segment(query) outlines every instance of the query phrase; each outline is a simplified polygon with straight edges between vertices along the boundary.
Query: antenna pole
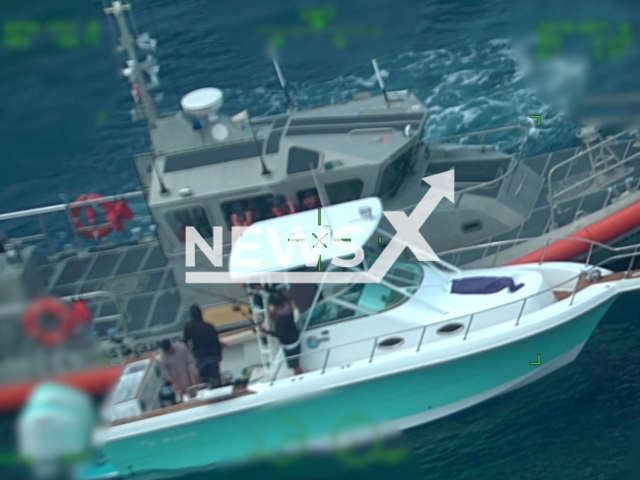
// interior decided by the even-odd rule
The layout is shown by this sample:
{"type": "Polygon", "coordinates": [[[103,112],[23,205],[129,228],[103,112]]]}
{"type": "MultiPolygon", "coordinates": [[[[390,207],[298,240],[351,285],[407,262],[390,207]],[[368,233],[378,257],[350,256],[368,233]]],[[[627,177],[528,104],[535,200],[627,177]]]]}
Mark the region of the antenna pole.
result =
{"type": "Polygon", "coordinates": [[[166,187],[160,174],[157,168],[156,161],[155,154],[152,150],[151,155],[151,163],[153,167],[153,169],[158,179],[160,187],[160,193],[161,195],[165,195],[169,193],[169,191],[166,187]]]}
{"type": "Polygon", "coordinates": [[[275,54],[272,54],[271,57],[280,83],[285,95],[288,105],[290,112],[295,111],[296,107],[292,100],[289,92],[288,85],[285,80],[277,60],[275,54]]]}
{"type": "Polygon", "coordinates": [[[385,102],[388,109],[390,106],[389,100],[387,94],[383,80],[380,72],[378,66],[377,60],[373,58],[372,62],[375,73],[380,87],[385,100],[385,102]]]}
{"type": "Polygon", "coordinates": [[[258,152],[262,169],[261,174],[266,176],[271,174],[270,170],[267,168],[263,154],[262,148],[261,148],[257,138],[254,130],[251,124],[250,119],[247,119],[247,124],[250,130],[255,144],[258,152]]]}
{"type": "Polygon", "coordinates": [[[125,49],[130,60],[126,63],[131,70],[132,74],[129,78],[133,85],[139,92],[144,113],[152,129],[155,125],[157,114],[154,101],[149,92],[148,87],[142,73],[134,41],[131,35],[125,18],[123,12],[131,10],[131,5],[117,0],[112,2],[112,7],[107,7],[104,10],[107,15],[111,14],[115,17],[120,33],[121,48],[125,49]]]}

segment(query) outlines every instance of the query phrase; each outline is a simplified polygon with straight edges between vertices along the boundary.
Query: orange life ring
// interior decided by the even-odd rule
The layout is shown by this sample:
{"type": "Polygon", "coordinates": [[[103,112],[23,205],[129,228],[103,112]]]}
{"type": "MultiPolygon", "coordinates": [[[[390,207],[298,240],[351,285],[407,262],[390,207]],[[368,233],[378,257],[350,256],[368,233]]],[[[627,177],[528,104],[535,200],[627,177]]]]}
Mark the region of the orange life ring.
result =
{"type": "Polygon", "coordinates": [[[73,332],[74,325],[73,312],[72,308],[54,297],[43,297],[32,302],[27,308],[23,317],[23,327],[26,334],[38,342],[45,345],[52,346],[57,345],[65,341],[73,332]],[[48,314],[53,316],[58,319],[58,328],[53,330],[43,329],[40,325],[40,319],[43,314],[48,314]]]}
{"type": "MultiPolygon", "coordinates": [[[[91,226],[96,224],[96,214],[94,208],[90,205],[86,206],[74,207],[70,209],[70,214],[73,220],[75,229],[81,229],[86,226],[79,216],[84,209],[88,224],[91,226]]],[[[93,239],[97,239],[105,237],[113,231],[112,225],[108,226],[104,226],[86,229],[83,232],[86,237],[93,239]]],[[[82,195],[75,200],[74,203],[90,200],[97,200],[104,197],[97,194],[85,194],[87,195],[82,195]]],[[[97,204],[103,209],[106,217],[113,211],[113,204],[109,202],[105,201],[97,204]]]]}

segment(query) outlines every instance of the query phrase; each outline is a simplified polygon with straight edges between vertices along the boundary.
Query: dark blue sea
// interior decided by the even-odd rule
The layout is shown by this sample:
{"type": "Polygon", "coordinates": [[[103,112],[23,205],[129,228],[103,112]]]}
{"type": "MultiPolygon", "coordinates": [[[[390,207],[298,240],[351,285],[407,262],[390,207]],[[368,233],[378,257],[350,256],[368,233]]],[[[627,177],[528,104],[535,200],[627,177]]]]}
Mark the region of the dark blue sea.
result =
{"type": "MultiPolygon", "coordinates": [[[[265,51],[266,37],[259,31],[271,27],[298,27],[308,33],[295,39],[286,33],[278,39],[283,70],[299,108],[346,99],[359,91],[378,90],[370,59],[377,58],[389,90],[413,88],[432,110],[425,130],[428,139],[515,124],[530,127],[529,154],[576,145],[576,103],[590,95],[636,92],[640,77],[640,53],[634,37],[640,35],[640,1],[548,0],[352,0],[340,2],[285,0],[209,0],[134,0],[138,31],[150,31],[160,44],[157,53],[165,98],[159,110],[177,110],[179,98],[191,90],[209,85],[224,89],[224,112],[232,114],[247,108],[254,117],[283,112],[287,105],[265,51]],[[562,22],[568,32],[552,52],[539,50],[540,32],[553,23],[562,22]],[[600,21],[599,39],[584,24],[600,21]],[[528,115],[541,115],[540,128],[528,115]]],[[[412,478],[428,480],[640,480],[640,308],[637,297],[623,297],[606,316],[577,360],[561,371],[516,392],[409,432],[391,448],[404,450],[407,455],[362,465],[339,458],[306,459],[286,468],[266,464],[232,472],[212,472],[189,476],[189,480],[250,477],[256,479],[412,478]]],[[[113,38],[99,0],[27,0],[0,4],[3,38],[0,54],[0,213],[58,203],[62,193],[70,199],[84,193],[114,194],[139,189],[131,158],[148,147],[145,125],[131,123],[128,112],[132,105],[128,84],[118,73],[124,62],[115,52],[113,38]],[[17,38],[16,33],[32,31],[32,36],[17,38]]],[[[0,419],[0,451],[13,449],[13,418],[0,419]]],[[[517,148],[514,138],[502,138],[500,146],[510,152],[517,148]]],[[[0,479],[9,474],[9,465],[0,465],[0,479]]]]}

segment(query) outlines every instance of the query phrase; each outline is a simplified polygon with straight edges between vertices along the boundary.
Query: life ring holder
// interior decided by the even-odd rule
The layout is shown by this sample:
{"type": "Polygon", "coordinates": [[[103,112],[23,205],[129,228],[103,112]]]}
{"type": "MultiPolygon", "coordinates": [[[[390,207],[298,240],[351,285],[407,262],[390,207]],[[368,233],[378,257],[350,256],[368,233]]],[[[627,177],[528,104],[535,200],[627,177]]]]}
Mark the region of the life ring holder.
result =
{"type": "MultiPolygon", "coordinates": [[[[74,226],[78,230],[83,229],[83,233],[87,238],[94,239],[99,239],[108,236],[113,230],[112,226],[108,225],[92,228],[96,221],[95,209],[90,205],[80,206],[70,208],[70,213],[74,226]],[[87,226],[81,219],[80,215],[84,209],[88,222],[87,226]],[[90,228],[84,230],[88,225],[90,228]]],[[[75,199],[73,203],[84,202],[90,200],[98,200],[104,197],[98,194],[85,194],[75,199]]],[[[97,204],[103,209],[105,216],[113,211],[114,206],[111,202],[104,201],[97,204]]]]}
{"type": "Polygon", "coordinates": [[[74,326],[73,311],[71,307],[54,297],[43,297],[32,302],[25,311],[23,318],[23,328],[26,334],[41,344],[48,346],[55,346],[62,343],[72,335],[74,326]],[[43,314],[48,314],[53,316],[58,319],[58,328],[53,330],[43,329],[40,324],[40,320],[43,314]]]}

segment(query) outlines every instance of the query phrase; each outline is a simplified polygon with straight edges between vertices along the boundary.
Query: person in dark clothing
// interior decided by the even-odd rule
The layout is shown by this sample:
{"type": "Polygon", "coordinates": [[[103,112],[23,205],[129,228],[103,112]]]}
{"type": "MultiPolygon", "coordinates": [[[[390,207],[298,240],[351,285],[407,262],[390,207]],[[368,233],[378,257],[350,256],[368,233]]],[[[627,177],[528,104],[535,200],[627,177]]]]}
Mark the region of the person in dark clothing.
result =
{"type": "Polygon", "coordinates": [[[184,336],[185,342],[194,354],[201,381],[209,384],[214,388],[221,386],[220,365],[222,358],[222,347],[216,329],[210,324],[205,322],[203,318],[201,309],[198,305],[194,304],[190,308],[190,312],[191,320],[186,323],[184,329],[184,336]]]}
{"type": "Polygon", "coordinates": [[[299,363],[299,356],[301,351],[300,342],[300,334],[295,323],[293,308],[289,300],[279,293],[273,293],[270,298],[270,317],[275,325],[275,333],[262,328],[264,332],[277,338],[282,346],[284,353],[287,358],[287,365],[298,375],[303,373],[299,363]]]}

